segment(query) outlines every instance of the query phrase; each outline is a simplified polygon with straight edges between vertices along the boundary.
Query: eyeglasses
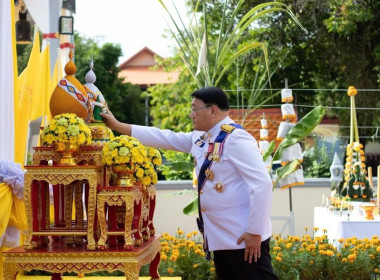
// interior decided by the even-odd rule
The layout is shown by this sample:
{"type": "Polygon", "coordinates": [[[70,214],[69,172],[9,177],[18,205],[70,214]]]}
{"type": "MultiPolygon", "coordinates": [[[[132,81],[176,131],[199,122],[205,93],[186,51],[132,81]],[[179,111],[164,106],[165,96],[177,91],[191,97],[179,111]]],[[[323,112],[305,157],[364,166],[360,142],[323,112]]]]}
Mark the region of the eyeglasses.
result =
{"type": "Polygon", "coordinates": [[[207,105],[202,107],[196,108],[191,108],[191,113],[193,113],[200,110],[207,108],[212,107],[212,105],[207,105]]]}

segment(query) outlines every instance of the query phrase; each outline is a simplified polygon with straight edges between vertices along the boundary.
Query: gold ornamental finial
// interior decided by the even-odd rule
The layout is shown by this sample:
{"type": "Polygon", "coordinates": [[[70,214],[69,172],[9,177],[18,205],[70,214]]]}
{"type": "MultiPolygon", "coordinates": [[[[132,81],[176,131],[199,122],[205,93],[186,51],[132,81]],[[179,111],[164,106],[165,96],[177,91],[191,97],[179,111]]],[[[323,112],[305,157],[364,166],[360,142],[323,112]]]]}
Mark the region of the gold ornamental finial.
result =
{"type": "Polygon", "coordinates": [[[355,96],[357,93],[357,91],[355,87],[353,86],[349,86],[347,93],[349,96],[355,96]]]}
{"type": "Polygon", "coordinates": [[[73,61],[72,62],[73,57],[73,53],[72,50],[70,50],[69,55],[69,59],[70,59],[68,63],[66,64],[64,69],[66,74],[69,75],[74,75],[76,72],[76,67],[73,61]]]}

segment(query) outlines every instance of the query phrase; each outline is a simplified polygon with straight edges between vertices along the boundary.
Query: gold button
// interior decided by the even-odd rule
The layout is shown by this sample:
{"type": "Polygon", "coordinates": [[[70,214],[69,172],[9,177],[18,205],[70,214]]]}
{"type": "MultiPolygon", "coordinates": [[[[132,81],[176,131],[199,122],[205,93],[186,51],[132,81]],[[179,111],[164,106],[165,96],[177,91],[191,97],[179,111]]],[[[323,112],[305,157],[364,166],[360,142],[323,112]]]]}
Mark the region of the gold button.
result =
{"type": "Polygon", "coordinates": [[[206,212],[206,209],[204,208],[202,208],[202,212],[206,212]]]}
{"type": "Polygon", "coordinates": [[[200,190],[200,194],[203,194],[203,190],[200,190]]]}

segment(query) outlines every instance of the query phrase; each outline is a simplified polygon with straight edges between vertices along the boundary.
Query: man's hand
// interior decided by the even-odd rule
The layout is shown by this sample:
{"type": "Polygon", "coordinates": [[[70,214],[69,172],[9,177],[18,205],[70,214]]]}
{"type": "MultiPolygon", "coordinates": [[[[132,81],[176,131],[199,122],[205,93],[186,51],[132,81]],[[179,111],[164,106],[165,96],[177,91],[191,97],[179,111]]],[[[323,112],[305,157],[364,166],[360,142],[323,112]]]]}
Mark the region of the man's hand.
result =
{"type": "Polygon", "coordinates": [[[108,127],[113,130],[118,130],[116,129],[119,123],[114,116],[110,110],[106,110],[108,111],[106,113],[100,112],[100,116],[101,116],[104,122],[107,126],[108,127]]]}
{"type": "Polygon", "coordinates": [[[122,134],[126,135],[131,136],[131,129],[132,129],[130,124],[122,123],[117,120],[114,116],[111,111],[107,110],[106,113],[101,112],[100,115],[102,118],[105,124],[111,129],[119,132],[122,134]]]}
{"type": "Polygon", "coordinates": [[[245,241],[246,248],[245,249],[244,260],[246,261],[248,260],[250,264],[251,263],[254,256],[254,262],[257,262],[258,258],[262,257],[261,256],[261,235],[259,235],[251,234],[247,232],[242,235],[241,235],[237,241],[238,246],[242,241],[245,241]]]}

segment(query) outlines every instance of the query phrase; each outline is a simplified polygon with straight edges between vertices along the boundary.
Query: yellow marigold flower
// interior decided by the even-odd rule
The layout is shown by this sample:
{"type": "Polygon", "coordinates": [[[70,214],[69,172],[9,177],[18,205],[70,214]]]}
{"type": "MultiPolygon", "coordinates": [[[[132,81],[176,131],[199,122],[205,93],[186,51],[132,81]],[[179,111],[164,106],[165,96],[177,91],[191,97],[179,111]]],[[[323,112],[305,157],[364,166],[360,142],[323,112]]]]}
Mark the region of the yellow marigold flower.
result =
{"type": "Polygon", "coordinates": [[[273,251],[277,251],[281,250],[281,247],[277,246],[275,246],[271,249],[273,249],[273,251]]]}
{"type": "Polygon", "coordinates": [[[279,263],[280,262],[282,261],[282,258],[277,256],[276,259],[279,263]]]}
{"type": "Polygon", "coordinates": [[[215,270],[214,266],[213,268],[212,266],[210,269],[211,272],[214,272],[215,270]]]}
{"type": "Polygon", "coordinates": [[[348,90],[347,92],[348,96],[355,96],[357,93],[357,91],[355,87],[353,86],[349,86],[348,90]]]}
{"type": "Polygon", "coordinates": [[[194,264],[193,267],[195,270],[198,266],[198,264],[194,264]]]}
{"type": "Polygon", "coordinates": [[[309,252],[315,249],[317,247],[313,244],[311,244],[307,247],[307,251],[309,251],[309,252]]]}
{"type": "Polygon", "coordinates": [[[161,254],[161,260],[165,260],[164,261],[168,259],[166,258],[168,258],[166,254],[161,254]]]}
{"type": "Polygon", "coordinates": [[[314,260],[310,260],[310,265],[313,265],[314,264],[314,260]]]}
{"type": "Polygon", "coordinates": [[[185,236],[190,239],[191,237],[192,239],[192,233],[189,233],[185,236]]]}
{"type": "Polygon", "coordinates": [[[280,251],[277,255],[277,256],[282,257],[283,255],[280,251]]]}
{"type": "Polygon", "coordinates": [[[294,236],[293,239],[294,242],[299,242],[300,241],[300,237],[298,236],[294,236]]]}
{"type": "Polygon", "coordinates": [[[180,235],[184,234],[184,231],[180,229],[177,230],[178,235],[180,235]]]}
{"type": "Polygon", "coordinates": [[[198,234],[198,231],[193,231],[192,233],[194,236],[198,234]]]}
{"type": "Polygon", "coordinates": [[[173,255],[171,256],[170,257],[170,261],[176,262],[175,261],[177,260],[177,256],[173,255]]]}
{"type": "Polygon", "coordinates": [[[317,227],[313,227],[313,231],[318,231],[320,229],[317,227]]]}
{"type": "Polygon", "coordinates": [[[327,250],[326,249],[325,254],[330,257],[334,256],[334,252],[331,250],[327,250]]]}
{"type": "Polygon", "coordinates": [[[369,256],[371,259],[375,259],[375,256],[373,254],[369,254],[369,256]]]}
{"type": "Polygon", "coordinates": [[[379,273],[379,269],[377,268],[375,268],[374,271],[375,273],[379,273]]]}
{"type": "Polygon", "coordinates": [[[290,249],[293,245],[292,243],[287,243],[286,245],[286,249],[290,249]]]}
{"type": "Polygon", "coordinates": [[[174,256],[178,257],[179,255],[179,251],[177,250],[173,250],[172,252],[172,256],[174,256]]]}
{"type": "Polygon", "coordinates": [[[322,244],[318,246],[319,250],[321,250],[325,249],[325,246],[322,244]]]}
{"type": "Polygon", "coordinates": [[[167,252],[171,250],[172,249],[168,246],[163,246],[161,249],[162,251],[167,252]]]}
{"type": "Polygon", "coordinates": [[[174,272],[175,271],[171,268],[168,268],[167,271],[169,274],[173,274],[174,272]]]}
{"type": "Polygon", "coordinates": [[[378,239],[378,235],[375,235],[370,238],[372,239],[378,239]]]}
{"type": "Polygon", "coordinates": [[[200,254],[202,254],[202,250],[201,249],[197,249],[193,252],[196,254],[202,255],[200,254]]]}
{"type": "Polygon", "coordinates": [[[342,258],[342,262],[345,263],[349,262],[348,261],[347,258],[342,258]]]}
{"type": "Polygon", "coordinates": [[[376,252],[380,252],[380,246],[377,246],[376,248],[376,252]]]}
{"type": "Polygon", "coordinates": [[[348,259],[351,263],[354,262],[357,256],[356,254],[349,254],[347,258],[348,258],[348,259]]]}
{"type": "Polygon", "coordinates": [[[338,241],[339,243],[343,243],[345,239],[343,238],[342,238],[338,239],[338,241]]]}

